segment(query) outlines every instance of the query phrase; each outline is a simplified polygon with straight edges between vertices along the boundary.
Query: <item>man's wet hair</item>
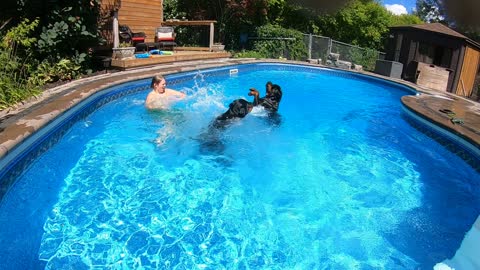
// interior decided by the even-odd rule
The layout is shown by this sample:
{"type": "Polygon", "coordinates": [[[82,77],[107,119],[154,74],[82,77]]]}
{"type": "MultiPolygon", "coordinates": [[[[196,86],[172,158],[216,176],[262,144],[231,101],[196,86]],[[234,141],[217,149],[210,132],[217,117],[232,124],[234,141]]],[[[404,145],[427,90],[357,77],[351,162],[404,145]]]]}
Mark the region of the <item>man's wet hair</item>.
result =
{"type": "Polygon", "coordinates": [[[151,83],[150,87],[153,88],[155,83],[157,83],[163,80],[165,80],[165,78],[161,75],[157,75],[153,77],[151,83]]]}

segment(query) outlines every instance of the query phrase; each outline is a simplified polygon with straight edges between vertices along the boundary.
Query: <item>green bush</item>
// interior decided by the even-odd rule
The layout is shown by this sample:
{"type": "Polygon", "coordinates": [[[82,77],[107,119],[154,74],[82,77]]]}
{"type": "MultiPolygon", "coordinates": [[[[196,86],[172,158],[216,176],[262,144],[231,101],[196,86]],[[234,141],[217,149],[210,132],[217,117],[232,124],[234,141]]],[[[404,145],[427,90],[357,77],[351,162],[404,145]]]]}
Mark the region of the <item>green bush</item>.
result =
{"type": "Polygon", "coordinates": [[[370,49],[363,49],[351,48],[350,51],[350,56],[354,64],[357,64],[362,65],[364,70],[372,71],[375,69],[376,61],[378,58],[378,53],[376,50],[370,49]]]}
{"type": "Polygon", "coordinates": [[[198,26],[180,26],[175,28],[176,36],[176,41],[177,43],[187,47],[195,47],[204,46],[209,47],[209,33],[210,29],[206,27],[198,26]]]}
{"type": "Polygon", "coordinates": [[[0,110],[8,107],[27,98],[36,95],[41,91],[39,85],[33,85],[28,83],[28,78],[36,66],[36,60],[31,57],[36,39],[29,37],[38,24],[38,20],[31,22],[27,19],[16,26],[7,31],[3,37],[0,44],[0,110]]]}
{"type": "Polygon", "coordinates": [[[247,50],[249,51],[243,50],[242,51],[234,53],[233,56],[233,58],[254,58],[258,59],[263,58],[268,58],[268,56],[259,52],[255,51],[247,50]]]}
{"type": "Polygon", "coordinates": [[[61,80],[71,80],[77,78],[82,74],[89,74],[92,70],[92,47],[101,44],[102,40],[99,34],[97,23],[99,19],[101,0],[80,0],[64,1],[58,0],[42,1],[41,5],[36,0],[23,0],[18,2],[15,10],[9,10],[6,18],[15,18],[11,20],[3,20],[4,24],[0,28],[0,110],[19,102],[39,93],[44,84],[61,80]],[[33,21],[26,19],[20,23],[15,19],[22,18],[41,18],[33,21]]]}
{"type": "Polygon", "coordinates": [[[59,81],[67,81],[75,79],[80,77],[81,73],[81,66],[73,61],[69,59],[61,59],[59,62],[55,63],[46,60],[40,64],[35,72],[30,77],[28,81],[29,85],[45,85],[43,84],[59,81]]]}
{"type": "Polygon", "coordinates": [[[293,60],[303,60],[307,58],[307,48],[303,40],[303,34],[296,30],[283,28],[283,27],[275,25],[265,25],[257,28],[256,34],[258,39],[254,41],[253,50],[258,52],[260,55],[264,55],[268,58],[276,58],[288,56],[287,58],[293,60]],[[276,40],[273,38],[293,38],[293,40],[276,40]],[[266,38],[263,41],[262,38],[266,38]]]}
{"type": "Polygon", "coordinates": [[[52,0],[44,3],[49,9],[48,20],[41,21],[42,25],[41,33],[39,35],[37,46],[41,59],[49,57],[49,61],[58,63],[62,59],[71,59],[78,64],[82,64],[83,68],[87,69],[88,63],[83,63],[89,58],[86,54],[91,47],[100,44],[102,40],[99,34],[97,24],[101,1],[97,0],[76,0],[68,1],[52,0]]]}

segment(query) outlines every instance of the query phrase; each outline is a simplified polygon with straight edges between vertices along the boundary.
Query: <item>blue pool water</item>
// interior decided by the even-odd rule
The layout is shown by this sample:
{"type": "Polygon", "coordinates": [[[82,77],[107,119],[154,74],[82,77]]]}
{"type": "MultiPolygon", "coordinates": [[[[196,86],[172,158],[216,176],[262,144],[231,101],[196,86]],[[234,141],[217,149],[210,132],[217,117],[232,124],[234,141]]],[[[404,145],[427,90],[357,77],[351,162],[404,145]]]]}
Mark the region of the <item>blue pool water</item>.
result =
{"type": "MultiPolygon", "coordinates": [[[[33,162],[15,182],[0,203],[0,269],[431,269],[434,264],[453,256],[464,236],[480,213],[480,175],[462,159],[411,126],[401,107],[400,96],[413,94],[403,87],[345,73],[309,68],[289,68],[283,65],[260,65],[250,69],[240,67],[237,74],[215,76],[200,72],[189,77],[169,77],[170,87],[189,93],[189,97],[167,112],[154,113],[144,110],[143,102],[149,89],[121,97],[103,106],[74,124],[58,142],[33,162]],[[212,120],[226,109],[231,100],[242,97],[251,100],[247,93],[249,87],[256,87],[263,95],[265,82],[269,80],[281,85],[284,94],[278,118],[271,119],[258,107],[246,117],[217,132],[208,128],[212,120]]],[[[150,81],[144,80],[133,84],[146,87],[150,81]]]]}

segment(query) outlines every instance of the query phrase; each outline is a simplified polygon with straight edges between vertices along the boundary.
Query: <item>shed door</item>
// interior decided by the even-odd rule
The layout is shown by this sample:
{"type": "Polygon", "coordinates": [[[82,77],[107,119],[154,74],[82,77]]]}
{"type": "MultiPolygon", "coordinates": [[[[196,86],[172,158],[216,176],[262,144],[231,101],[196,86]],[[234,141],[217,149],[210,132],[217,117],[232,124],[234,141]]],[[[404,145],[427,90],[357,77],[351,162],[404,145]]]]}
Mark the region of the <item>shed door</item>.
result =
{"type": "Polygon", "coordinates": [[[471,96],[474,84],[476,73],[477,75],[477,69],[479,65],[480,56],[480,52],[475,50],[467,45],[465,53],[464,60],[461,71],[460,79],[457,86],[456,93],[458,95],[464,96],[468,97],[471,96]]]}

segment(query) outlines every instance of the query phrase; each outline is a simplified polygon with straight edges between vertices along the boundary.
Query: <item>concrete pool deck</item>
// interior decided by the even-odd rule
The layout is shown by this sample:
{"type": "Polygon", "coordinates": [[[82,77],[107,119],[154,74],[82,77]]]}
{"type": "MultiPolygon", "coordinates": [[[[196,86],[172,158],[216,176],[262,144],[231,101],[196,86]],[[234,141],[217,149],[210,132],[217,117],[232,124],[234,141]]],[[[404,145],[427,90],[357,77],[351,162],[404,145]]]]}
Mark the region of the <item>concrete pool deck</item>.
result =
{"type": "MultiPolygon", "coordinates": [[[[77,80],[45,91],[39,96],[9,109],[0,111],[0,159],[4,157],[27,138],[72,107],[100,90],[119,84],[134,80],[149,78],[157,74],[169,74],[218,67],[248,63],[260,63],[264,62],[300,64],[310,66],[320,66],[320,65],[294,61],[242,59],[220,58],[216,59],[179,62],[141,68],[113,73],[109,73],[92,77],[77,80]]],[[[394,79],[368,72],[359,71],[359,73],[397,82],[413,88],[423,94],[402,97],[402,103],[417,114],[466,140],[480,150],[480,104],[446,92],[440,92],[423,88],[404,80],[394,79]],[[454,115],[441,112],[439,110],[449,110],[455,113],[454,115]],[[451,118],[460,119],[464,123],[454,123],[451,118]]]]}

